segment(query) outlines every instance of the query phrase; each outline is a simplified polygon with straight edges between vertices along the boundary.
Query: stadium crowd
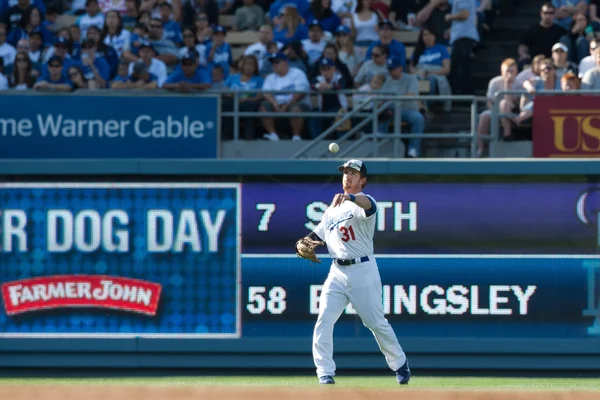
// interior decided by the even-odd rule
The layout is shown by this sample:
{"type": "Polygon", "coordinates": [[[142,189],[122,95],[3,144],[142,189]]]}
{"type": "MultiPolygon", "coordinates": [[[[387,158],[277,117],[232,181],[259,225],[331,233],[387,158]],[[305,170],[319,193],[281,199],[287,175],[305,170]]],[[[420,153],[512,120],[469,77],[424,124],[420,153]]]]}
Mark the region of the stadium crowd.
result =
{"type": "MultiPolygon", "coordinates": [[[[224,110],[231,110],[234,104],[225,91],[249,91],[240,102],[241,111],[299,112],[308,110],[342,112],[365,102],[373,92],[382,91],[412,96],[419,93],[419,81],[427,81],[429,94],[472,94],[471,61],[474,50],[489,30],[497,0],[312,0],[168,0],[0,0],[0,90],[29,90],[68,92],[76,90],[167,90],[183,92],[217,91],[222,93],[224,110]],[[239,52],[228,41],[231,32],[257,32],[257,41],[239,52]],[[395,39],[397,31],[416,31],[419,36],[418,44],[408,57],[405,44],[395,39]],[[317,94],[315,103],[308,96],[292,92],[312,90],[317,94]],[[334,92],[340,89],[356,89],[356,94],[349,96],[334,92]],[[280,90],[291,93],[267,93],[280,90]]],[[[242,134],[244,139],[301,140],[302,135],[314,137],[321,133],[326,119],[312,119],[290,118],[291,129],[278,129],[275,119],[264,117],[259,125],[252,119],[242,121],[242,134]],[[289,136],[279,134],[290,131],[289,136]]],[[[428,105],[408,100],[403,104],[401,117],[413,133],[424,133],[428,105]]],[[[568,27],[572,17],[577,28],[564,45],[570,54],[586,55],[581,37],[587,37],[587,29],[577,22],[579,17],[568,8],[561,20],[568,27]]],[[[524,66],[531,54],[548,54],[533,32],[519,49],[520,61],[524,66]]],[[[388,132],[391,110],[383,113],[379,125],[381,131],[388,132]]],[[[420,152],[419,140],[412,140],[407,155],[418,158],[420,152]]],[[[231,134],[228,124],[224,124],[224,137],[231,134]]],[[[532,67],[532,74],[539,72],[537,67],[532,67]]]]}

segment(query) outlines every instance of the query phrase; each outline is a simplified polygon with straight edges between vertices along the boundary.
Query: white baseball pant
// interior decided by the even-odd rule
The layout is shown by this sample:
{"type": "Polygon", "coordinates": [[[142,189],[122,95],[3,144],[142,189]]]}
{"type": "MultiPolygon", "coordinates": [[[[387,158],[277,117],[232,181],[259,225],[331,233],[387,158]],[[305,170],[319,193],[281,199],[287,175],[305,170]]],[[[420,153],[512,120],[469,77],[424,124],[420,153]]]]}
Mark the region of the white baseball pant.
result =
{"type": "Polygon", "coordinates": [[[348,266],[339,266],[333,261],[329,274],[324,284],[320,298],[320,309],[313,336],[313,356],[318,376],[335,375],[336,366],[333,360],[333,335],[334,325],[348,304],[351,303],[365,326],[371,330],[390,369],[396,371],[406,362],[406,356],[399,343],[392,327],[384,316],[382,300],[382,286],[379,271],[374,257],[370,256],[369,261],[348,266]]]}

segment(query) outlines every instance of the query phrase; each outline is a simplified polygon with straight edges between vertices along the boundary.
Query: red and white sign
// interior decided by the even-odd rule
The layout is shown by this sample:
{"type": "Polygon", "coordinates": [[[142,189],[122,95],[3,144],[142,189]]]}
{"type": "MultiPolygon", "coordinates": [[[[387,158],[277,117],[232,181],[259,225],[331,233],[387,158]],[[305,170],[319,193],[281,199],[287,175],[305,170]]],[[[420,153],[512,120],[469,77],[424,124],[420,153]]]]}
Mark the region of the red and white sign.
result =
{"type": "Polygon", "coordinates": [[[157,283],[128,278],[97,275],[60,275],[54,276],[34,278],[4,283],[1,288],[6,314],[13,315],[33,311],[48,309],[79,307],[105,308],[126,311],[154,316],[158,307],[162,286],[157,283]]]}

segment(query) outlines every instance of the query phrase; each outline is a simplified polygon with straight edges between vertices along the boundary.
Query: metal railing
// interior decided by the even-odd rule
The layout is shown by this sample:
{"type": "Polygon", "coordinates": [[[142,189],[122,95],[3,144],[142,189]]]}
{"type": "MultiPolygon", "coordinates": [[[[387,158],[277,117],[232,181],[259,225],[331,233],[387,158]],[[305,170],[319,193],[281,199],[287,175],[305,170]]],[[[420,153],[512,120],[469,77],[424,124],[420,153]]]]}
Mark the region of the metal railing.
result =
{"type": "Polygon", "coordinates": [[[490,136],[492,140],[498,141],[500,138],[500,119],[504,117],[513,117],[517,115],[513,113],[500,113],[500,102],[504,97],[506,95],[516,95],[520,97],[524,95],[532,97],[541,96],[554,96],[558,95],[563,96],[586,95],[600,95],[600,91],[596,90],[587,90],[563,91],[559,90],[543,91],[534,93],[530,93],[522,90],[514,90],[508,91],[499,91],[494,94],[494,97],[491,112],[490,136]]]}
{"type": "MultiPolygon", "coordinates": [[[[233,118],[233,140],[240,140],[240,118],[256,118],[271,117],[276,118],[301,117],[327,119],[338,118],[335,122],[294,154],[291,159],[307,157],[308,152],[317,146],[338,128],[349,121],[360,119],[357,123],[353,124],[351,128],[335,140],[345,140],[359,134],[357,139],[336,156],[342,157],[370,141],[372,145],[373,152],[372,156],[376,157],[383,141],[391,141],[394,156],[398,154],[400,146],[399,140],[417,138],[422,140],[435,139],[465,139],[470,141],[470,157],[476,157],[477,133],[478,103],[484,101],[484,98],[473,96],[451,96],[433,95],[402,96],[389,92],[361,92],[354,90],[333,91],[327,92],[303,91],[275,91],[245,90],[240,92],[236,91],[229,91],[211,92],[233,97],[233,111],[222,112],[222,117],[233,118]],[[409,101],[448,101],[456,102],[470,102],[470,125],[468,133],[457,133],[429,132],[420,134],[406,133],[402,132],[402,103],[409,101]],[[357,94],[369,96],[368,100],[341,115],[337,112],[330,112],[312,111],[299,113],[295,112],[240,112],[240,97],[251,93],[262,94],[304,94],[308,96],[315,96],[321,94],[350,95],[357,94]],[[392,120],[393,126],[393,133],[378,133],[379,113],[391,108],[393,112],[392,120]],[[364,132],[368,124],[372,125],[370,131],[364,132]]],[[[324,150],[317,158],[326,156],[328,150],[324,150]]]]}

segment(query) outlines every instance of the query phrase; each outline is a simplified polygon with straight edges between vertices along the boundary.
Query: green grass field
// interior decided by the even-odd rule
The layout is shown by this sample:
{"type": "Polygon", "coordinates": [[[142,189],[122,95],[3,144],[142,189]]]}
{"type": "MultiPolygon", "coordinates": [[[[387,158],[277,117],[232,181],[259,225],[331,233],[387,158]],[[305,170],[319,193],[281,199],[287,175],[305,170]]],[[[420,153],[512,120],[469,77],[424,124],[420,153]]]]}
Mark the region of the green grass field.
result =
{"type": "MultiPolygon", "coordinates": [[[[316,377],[280,376],[271,377],[265,376],[229,376],[225,377],[203,376],[196,377],[164,377],[142,378],[69,378],[62,379],[56,378],[0,378],[0,385],[130,385],[189,386],[264,387],[316,387],[318,383],[316,377]]],[[[411,379],[409,387],[415,389],[490,390],[575,390],[600,391],[600,378],[516,378],[504,377],[500,378],[480,377],[420,377],[416,376],[411,379]]],[[[389,377],[358,376],[346,377],[340,376],[336,378],[336,387],[353,388],[393,388],[398,386],[392,373],[389,377]]]]}

